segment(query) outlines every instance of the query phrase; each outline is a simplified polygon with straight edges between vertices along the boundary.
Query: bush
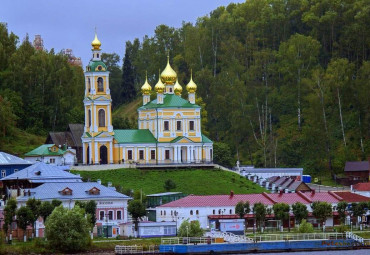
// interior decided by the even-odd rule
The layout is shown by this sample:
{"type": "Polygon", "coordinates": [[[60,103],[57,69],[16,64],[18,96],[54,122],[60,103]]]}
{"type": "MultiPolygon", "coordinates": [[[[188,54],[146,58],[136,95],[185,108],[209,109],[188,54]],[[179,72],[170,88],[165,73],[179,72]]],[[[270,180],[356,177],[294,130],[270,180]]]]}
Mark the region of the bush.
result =
{"type": "Polygon", "coordinates": [[[298,232],[301,233],[310,233],[314,232],[314,229],[311,223],[306,222],[306,221],[307,220],[303,219],[298,229],[298,232]]]}
{"type": "Polygon", "coordinates": [[[84,210],[77,206],[70,210],[63,207],[64,206],[60,206],[55,208],[52,214],[48,218],[45,228],[45,235],[48,241],[50,246],[57,250],[64,252],[73,252],[86,250],[89,246],[91,242],[89,232],[90,228],[90,224],[86,218],[84,210]]]}
{"type": "Polygon", "coordinates": [[[349,230],[348,226],[342,224],[339,226],[335,227],[336,232],[343,233],[349,230]]]}
{"type": "Polygon", "coordinates": [[[200,225],[199,221],[195,221],[189,222],[189,219],[188,219],[184,221],[183,221],[179,228],[178,232],[178,236],[181,237],[202,237],[204,233],[204,231],[200,226],[200,225]]]}

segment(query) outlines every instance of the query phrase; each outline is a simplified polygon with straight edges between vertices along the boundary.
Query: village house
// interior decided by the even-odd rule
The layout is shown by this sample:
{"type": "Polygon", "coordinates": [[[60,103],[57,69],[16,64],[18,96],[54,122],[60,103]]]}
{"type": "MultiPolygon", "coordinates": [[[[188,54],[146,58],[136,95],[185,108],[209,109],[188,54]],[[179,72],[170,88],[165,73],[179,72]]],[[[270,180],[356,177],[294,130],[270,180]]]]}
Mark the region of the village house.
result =
{"type": "Polygon", "coordinates": [[[367,161],[360,161],[346,162],[344,170],[344,172],[347,177],[351,183],[352,184],[358,183],[361,182],[365,182],[369,181],[370,173],[370,159],[367,161]]]}
{"type": "Polygon", "coordinates": [[[10,154],[4,152],[0,152],[0,166],[1,178],[3,178],[19,171],[33,164],[32,162],[23,159],[10,154]]]}
{"type": "Polygon", "coordinates": [[[54,144],[44,144],[25,154],[25,159],[34,163],[39,162],[43,162],[47,164],[59,166],[66,165],[73,165],[77,162],[76,155],[76,150],[69,147],[63,146],[58,146],[54,144]]]}

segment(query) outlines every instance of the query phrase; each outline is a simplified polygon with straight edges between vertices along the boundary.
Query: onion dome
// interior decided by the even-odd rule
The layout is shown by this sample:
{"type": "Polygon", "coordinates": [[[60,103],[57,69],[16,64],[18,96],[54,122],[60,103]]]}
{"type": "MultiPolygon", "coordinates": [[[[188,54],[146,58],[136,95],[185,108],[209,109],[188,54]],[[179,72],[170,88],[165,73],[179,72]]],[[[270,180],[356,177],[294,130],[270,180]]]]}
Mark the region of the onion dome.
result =
{"type": "Polygon", "coordinates": [[[154,88],[157,93],[163,93],[165,89],[165,85],[162,83],[161,78],[160,76],[159,79],[157,83],[154,88]]]}
{"type": "Polygon", "coordinates": [[[179,83],[177,78],[176,81],[176,82],[174,86],[174,93],[179,96],[181,95],[182,91],[183,90],[181,85],[179,83]]]}
{"type": "Polygon", "coordinates": [[[91,49],[96,50],[100,50],[101,43],[97,37],[96,31],[95,33],[95,37],[91,44],[93,48],[91,49]]]}
{"type": "Polygon", "coordinates": [[[177,78],[177,74],[176,73],[172,68],[170,65],[169,60],[169,54],[167,57],[167,65],[161,74],[160,78],[161,78],[162,83],[167,84],[174,84],[177,78]]]}
{"type": "Polygon", "coordinates": [[[192,78],[192,69],[191,72],[191,79],[187,85],[186,84],[186,89],[188,92],[189,93],[195,93],[197,89],[197,85],[195,83],[192,78]]]}
{"type": "Polygon", "coordinates": [[[142,85],[141,90],[142,94],[145,95],[149,95],[152,89],[152,88],[148,82],[147,78],[147,74],[146,77],[146,79],[144,84],[142,85]]]}

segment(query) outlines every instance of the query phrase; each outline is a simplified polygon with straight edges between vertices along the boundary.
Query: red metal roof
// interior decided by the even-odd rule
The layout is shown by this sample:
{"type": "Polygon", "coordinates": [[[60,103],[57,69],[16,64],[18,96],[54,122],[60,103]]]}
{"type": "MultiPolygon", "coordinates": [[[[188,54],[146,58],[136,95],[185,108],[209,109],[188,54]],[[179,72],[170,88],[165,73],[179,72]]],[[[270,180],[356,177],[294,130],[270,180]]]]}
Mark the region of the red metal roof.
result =
{"type": "Polygon", "coordinates": [[[370,191],[370,182],[366,182],[368,183],[360,183],[353,185],[353,189],[355,189],[357,191],[370,191]]]}
{"type": "Polygon", "coordinates": [[[353,193],[349,192],[335,192],[335,194],[336,194],[342,198],[343,198],[344,201],[349,202],[365,202],[370,201],[370,198],[368,197],[353,193]]]}
{"type": "MultiPolygon", "coordinates": [[[[274,203],[278,203],[283,202],[291,205],[297,202],[300,202],[304,204],[310,204],[311,202],[306,200],[301,194],[295,193],[287,193],[277,194],[279,193],[271,194],[264,193],[262,194],[240,194],[231,196],[229,195],[212,195],[208,196],[192,195],[186,197],[160,206],[158,207],[211,207],[230,206],[234,206],[240,201],[248,201],[252,205],[258,202],[261,202],[266,205],[273,205],[274,203]]],[[[327,192],[318,193],[316,192],[307,193],[307,192],[303,194],[312,201],[325,201],[331,203],[338,203],[340,200],[333,195],[327,192]]]]}

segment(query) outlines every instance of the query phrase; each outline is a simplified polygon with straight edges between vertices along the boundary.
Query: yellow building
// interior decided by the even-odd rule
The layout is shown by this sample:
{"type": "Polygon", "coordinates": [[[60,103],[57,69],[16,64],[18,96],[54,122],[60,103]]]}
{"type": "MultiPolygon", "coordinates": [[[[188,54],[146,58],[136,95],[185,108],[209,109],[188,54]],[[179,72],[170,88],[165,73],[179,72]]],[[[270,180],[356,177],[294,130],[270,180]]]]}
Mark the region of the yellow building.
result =
{"type": "Polygon", "coordinates": [[[109,73],[101,59],[101,44],[96,35],[92,45],[92,52],[93,56],[85,72],[85,97],[84,101],[85,111],[85,122],[84,133],[82,137],[83,149],[83,164],[100,164],[128,162],[135,162],[143,164],[169,164],[212,163],[213,157],[213,142],[201,133],[201,107],[195,104],[197,86],[191,77],[190,82],[185,86],[189,96],[187,100],[181,97],[182,88],[177,79],[177,75],[170,65],[168,57],[167,65],[154,88],[158,97],[150,102],[151,87],[147,80],[141,88],[143,99],[143,105],[138,108],[138,130],[113,130],[111,108],[111,99],[109,85],[109,73]]]}

